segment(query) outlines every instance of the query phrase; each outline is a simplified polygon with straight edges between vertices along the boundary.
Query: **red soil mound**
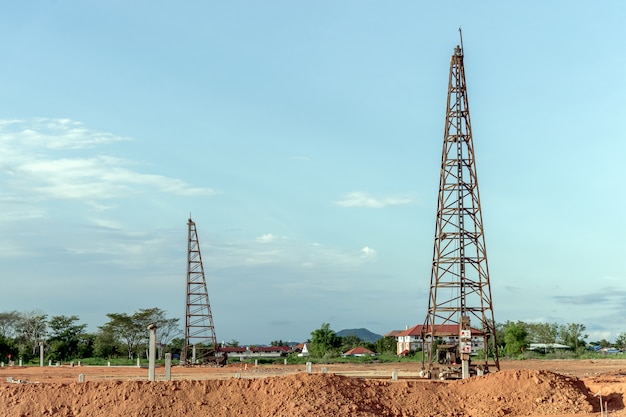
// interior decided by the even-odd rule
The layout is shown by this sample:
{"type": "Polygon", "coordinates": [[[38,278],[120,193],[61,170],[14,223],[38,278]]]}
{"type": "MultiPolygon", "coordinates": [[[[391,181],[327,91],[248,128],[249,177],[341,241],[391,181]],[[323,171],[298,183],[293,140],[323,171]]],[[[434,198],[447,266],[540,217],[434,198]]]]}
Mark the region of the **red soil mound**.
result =
{"type": "Polygon", "coordinates": [[[245,417],[280,416],[361,416],[365,417],[384,416],[474,417],[550,415],[593,411],[586,387],[580,380],[545,371],[502,371],[497,373],[453,382],[369,380],[351,378],[329,374],[300,374],[259,379],[244,379],[156,382],[139,381],[109,382],[14,384],[5,383],[0,385],[0,416],[46,416],[77,417],[146,416],[159,417],[184,416],[241,416],[245,417]]]}

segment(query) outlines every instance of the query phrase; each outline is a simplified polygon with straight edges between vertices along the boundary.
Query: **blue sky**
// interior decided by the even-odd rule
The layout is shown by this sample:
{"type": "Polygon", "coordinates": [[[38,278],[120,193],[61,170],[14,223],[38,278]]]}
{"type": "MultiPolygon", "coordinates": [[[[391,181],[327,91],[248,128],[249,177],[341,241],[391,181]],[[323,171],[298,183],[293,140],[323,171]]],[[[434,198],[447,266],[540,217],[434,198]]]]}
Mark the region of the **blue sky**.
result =
{"type": "Polygon", "coordinates": [[[3,294],[0,311],[40,309],[49,315],[76,315],[93,330],[107,321],[106,315],[158,306],[184,323],[187,222],[190,212],[197,225],[218,340],[265,343],[278,339],[303,341],[325,321],[334,329],[365,327],[380,334],[423,322],[426,315],[450,58],[462,25],[468,88],[496,321],[515,320],[586,324],[589,340],[610,339],[625,331],[626,293],[623,220],[626,134],[620,127],[626,111],[623,77],[626,6],[620,2],[480,2],[268,1],[199,2],[121,1],[51,1],[7,2],[0,7],[0,212],[0,270],[3,294]]]}

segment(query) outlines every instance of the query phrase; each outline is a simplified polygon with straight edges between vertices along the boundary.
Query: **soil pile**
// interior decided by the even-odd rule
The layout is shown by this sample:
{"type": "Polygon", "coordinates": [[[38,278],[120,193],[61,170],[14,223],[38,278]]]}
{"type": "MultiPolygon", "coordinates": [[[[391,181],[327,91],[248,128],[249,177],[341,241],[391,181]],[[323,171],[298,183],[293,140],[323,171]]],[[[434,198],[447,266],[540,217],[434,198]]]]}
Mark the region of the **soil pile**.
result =
{"type": "Polygon", "coordinates": [[[199,381],[185,380],[165,382],[132,381],[69,383],[4,383],[0,385],[0,416],[46,416],[75,417],[148,416],[156,417],[189,416],[259,417],[270,416],[363,416],[478,417],[546,415],[592,412],[588,389],[578,379],[544,371],[504,371],[466,380],[449,382],[409,380],[396,381],[359,379],[329,374],[312,374],[300,373],[287,376],[256,379],[203,380],[199,381]]]}

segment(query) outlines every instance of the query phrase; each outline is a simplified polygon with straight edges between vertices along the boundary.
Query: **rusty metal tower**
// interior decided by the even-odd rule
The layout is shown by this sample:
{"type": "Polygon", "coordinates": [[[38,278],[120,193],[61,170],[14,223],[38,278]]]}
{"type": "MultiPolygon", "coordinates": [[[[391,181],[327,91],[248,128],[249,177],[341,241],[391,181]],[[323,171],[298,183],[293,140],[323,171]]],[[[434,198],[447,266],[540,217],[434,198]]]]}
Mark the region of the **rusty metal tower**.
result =
{"type": "Polygon", "coordinates": [[[429,376],[435,361],[440,365],[440,377],[468,377],[470,372],[487,373],[490,366],[499,370],[499,364],[492,299],[474,150],[465,76],[462,34],[460,44],[455,47],[450,63],[447,105],[436,218],[428,313],[422,329],[423,355],[423,366],[429,376]],[[482,335],[483,346],[472,346],[472,340],[480,339],[482,335]]]}
{"type": "Polygon", "coordinates": [[[209,300],[196,226],[190,217],[188,223],[188,249],[186,307],[185,333],[180,363],[187,366],[194,365],[201,365],[219,361],[218,347],[209,300]]]}

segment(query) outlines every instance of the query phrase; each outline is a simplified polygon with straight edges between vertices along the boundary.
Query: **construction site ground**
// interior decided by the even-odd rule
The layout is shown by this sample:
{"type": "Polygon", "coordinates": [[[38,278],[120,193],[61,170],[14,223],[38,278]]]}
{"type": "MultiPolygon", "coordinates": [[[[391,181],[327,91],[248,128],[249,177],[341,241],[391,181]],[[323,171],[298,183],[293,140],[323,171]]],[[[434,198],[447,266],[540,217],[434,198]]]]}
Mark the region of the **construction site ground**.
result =
{"type": "Polygon", "coordinates": [[[393,416],[412,417],[573,416],[600,416],[600,397],[610,416],[626,416],[624,397],[626,390],[626,359],[607,359],[593,360],[547,360],[501,361],[501,371],[465,380],[439,381],[418,379],[421,363],[352,364],[313,365],[310,374],[304,365],[247,365],[236,363],[223,367],[171,367],[171,381],[165,381],[165,367],[156,368],[156,382],[148,382],[148,369],[137,367],[48,366],[44,367],[0,367],[0,416],[62,416],[66,417],[143,416],[165,417],[189,415],[198,416],[393,416]],[[80,374],[85,382],[78,382],[80,374]]]}

